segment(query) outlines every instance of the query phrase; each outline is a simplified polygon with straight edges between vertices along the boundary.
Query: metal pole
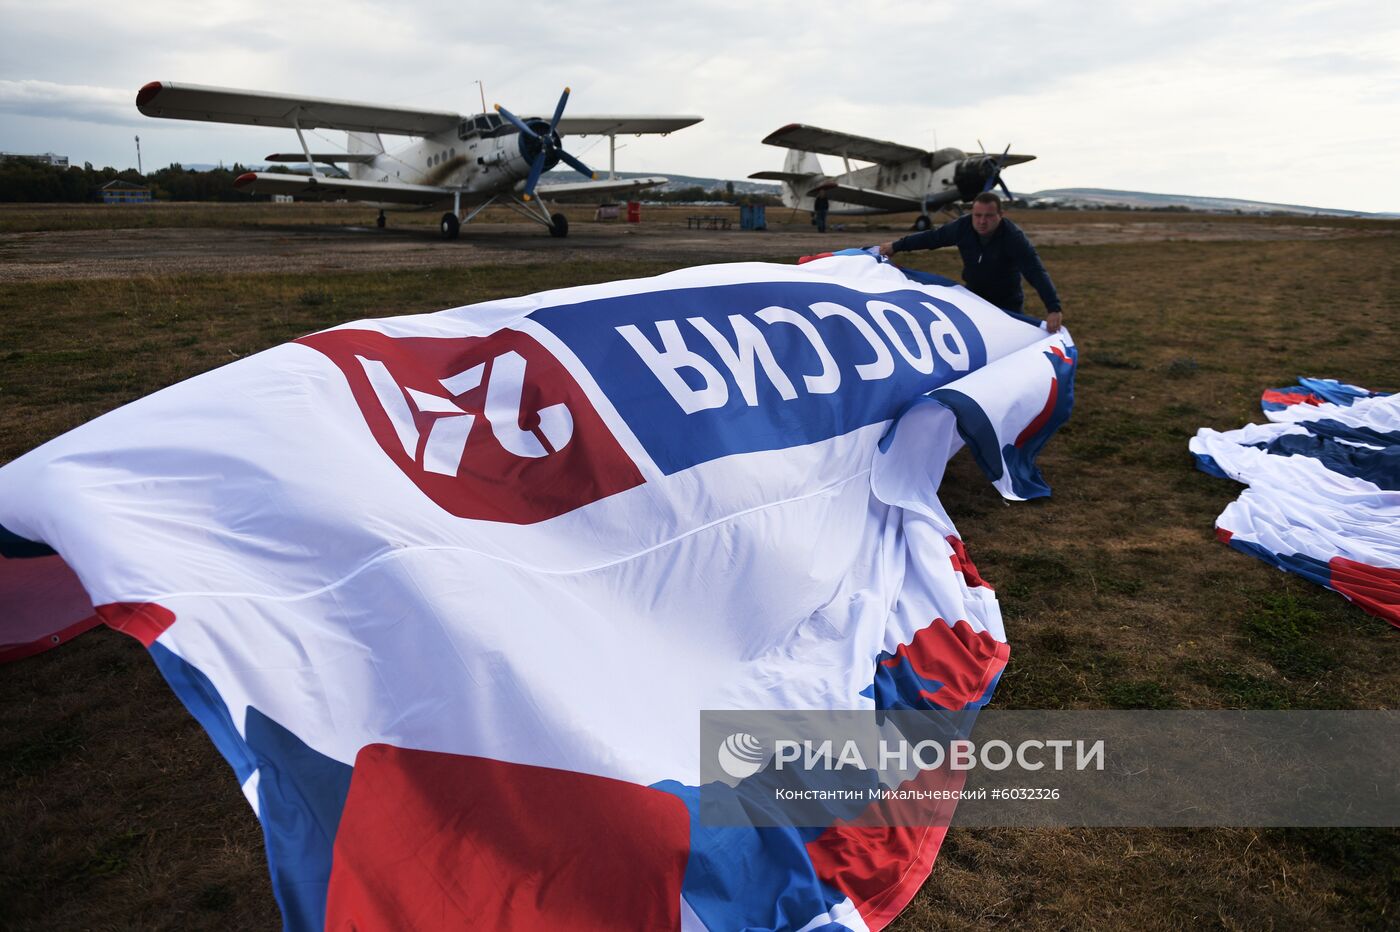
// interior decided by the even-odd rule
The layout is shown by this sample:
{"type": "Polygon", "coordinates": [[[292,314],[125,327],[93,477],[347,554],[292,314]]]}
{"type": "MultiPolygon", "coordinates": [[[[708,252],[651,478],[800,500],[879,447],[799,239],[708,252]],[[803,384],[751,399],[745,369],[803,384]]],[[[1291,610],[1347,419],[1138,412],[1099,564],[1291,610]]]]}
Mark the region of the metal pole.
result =
{"type": "Polygon", "coordinates": [[[143,174],[141,158],[139,134],[135,138],[136,148],[138,159],[138,174],[143,174]]]}

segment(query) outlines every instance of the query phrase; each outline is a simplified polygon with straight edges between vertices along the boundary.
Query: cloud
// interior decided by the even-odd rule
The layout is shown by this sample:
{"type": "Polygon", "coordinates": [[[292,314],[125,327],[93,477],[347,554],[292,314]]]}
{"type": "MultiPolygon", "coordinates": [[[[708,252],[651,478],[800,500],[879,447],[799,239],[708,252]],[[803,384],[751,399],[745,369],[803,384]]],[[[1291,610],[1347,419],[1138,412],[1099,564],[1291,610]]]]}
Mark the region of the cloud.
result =
{"type": "Polygon", "coordinates": [[[51,119],[121,125],[140,125],[144,119],[135,108],[135,95],[133,91],[106,87],[61,84],[38,80],[0,80],[0,113],[51,119]]]}
{"type": "MultiPolygon", "coordinates": [[[[487,105],[497,101],[518,113],[548,113],[565,84],[573,87],[570,113],[699,113],[706,122],[669,137],[620,140],[619,168],[733,178],[780,165],[782,154],[759,141],[785,122],[805,122],[918,146],[1001,147],[1008,142],[1040,159],[1014,171],[1026,187],[1147,185],[1176,191],[1332,203],[1337,154],[1363,148],[1370,164],[1400,163],[1400,8],[1363,0],[1178,0],[1111,5],[1092,0],[1009,0],[979,7],[960,0],[868,0],[856,7],[833,0],[754,5],[732,0],[699,0],[662,11],[641,0],[611,0],[604,6],[522,0],[507,5],[343,0],[308,28],[268,1],[157,0],[126,9],[71,0],[50,0],[42,12],[17,0],[0,0],[7,31],[0,115],[8,146],[44,151],[71,137],[72,158],[124,159],[130,134],[98,131],[97,125],[142,127],[142,139],[184,163],[253,158],[292,144],[290,134],[144,119],[131,105],[137,88],[151,80],[212,84],[425,108],[477,111],[477,78],[484,82],[487,105]],[[64,137],[61,122],[87,130],[64,137]]],[[[1376,172],[1367,195],[1378,206],[1400,210],[1400,180],[1376,172]]],[[[606,145],[579,139],[570,148],[605,161],[606,145]]]]}

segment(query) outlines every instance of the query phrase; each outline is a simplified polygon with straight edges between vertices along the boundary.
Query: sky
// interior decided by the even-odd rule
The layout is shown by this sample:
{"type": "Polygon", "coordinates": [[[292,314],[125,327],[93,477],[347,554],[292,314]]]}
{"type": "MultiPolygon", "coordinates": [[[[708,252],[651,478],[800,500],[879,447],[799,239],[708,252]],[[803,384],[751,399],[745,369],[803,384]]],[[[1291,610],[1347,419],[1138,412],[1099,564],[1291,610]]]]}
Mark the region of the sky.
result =
{"type": "MultiPolygon", "coordinates": [[[[572,86],[569,114],[701,114],[705,122],[667,137],[619,138],[618,169],[733,179],[782,166],[783,150],[761,145],[764,135],[795,121],[925,148],[1004,149],[1037,155],[1036,161],[1007,170],[1006,181],[1017,191],[1094,187],[1244,199],[1366,211],[1400,212],[1400,4],[1393,0],[1145,1],[1118,4],[1088,0],[1007,0],[978,7],[963,0],[772,3],[696,0],[675,7],[636,0],[508,3],[351,0],[291,7],[262,0],[118,3],[0,0],[0,152],[65,154],[74,163],[136,167],[136,134],[147,171],[173,163],[260,163],[268,153],[297,148],[291,131],[145,118],[134,107],[135,92],[150,80],[216,85],[471,113],[496,102],[519,114],[550,113],[564,85],[572,86]]],[[[565,146],[596,169],[607,167],[607,141],[574,137],[565,146]]],[[[307,139],[313,149],[344,148],[344,135],[321,129],[307,139]]],[[[839,160],[822,157],[827,171],[840,172],[839,160]]]]}

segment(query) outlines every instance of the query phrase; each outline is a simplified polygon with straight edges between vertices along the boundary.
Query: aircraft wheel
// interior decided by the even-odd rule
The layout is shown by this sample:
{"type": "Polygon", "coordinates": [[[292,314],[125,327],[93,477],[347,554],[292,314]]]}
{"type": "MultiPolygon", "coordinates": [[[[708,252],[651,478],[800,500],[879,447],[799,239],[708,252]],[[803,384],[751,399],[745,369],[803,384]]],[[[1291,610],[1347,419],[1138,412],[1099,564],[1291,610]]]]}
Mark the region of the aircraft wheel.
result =
{"type": "Polygon", "coordinates": [[[460,227],[460,223],[458,217],[453,212],[448,212],[443,215],[440,222],[440,232],[444,239],[452,240],[458,238],[460,227]]]}
{"type": "Polygon", "coordinates": [[[926,215],[920,215],[913,224],[913,229],[920,232],[928,230],[931,226],[931,219],[926,215]]]}
{"type": "Polygon", "coordinates": [[[566,237],[568,233],[568,222],[566,217],[561,213],[556,213],[551,216],[552,223],[549,229],[551,236],[558,238],[566,237]]]}
{"type": "Polygon", "coordinates": [[[386,219],[384,214],[381,211],[376,219],[376,227],[381,229],[385,228],[386,224],[386,219]]]}

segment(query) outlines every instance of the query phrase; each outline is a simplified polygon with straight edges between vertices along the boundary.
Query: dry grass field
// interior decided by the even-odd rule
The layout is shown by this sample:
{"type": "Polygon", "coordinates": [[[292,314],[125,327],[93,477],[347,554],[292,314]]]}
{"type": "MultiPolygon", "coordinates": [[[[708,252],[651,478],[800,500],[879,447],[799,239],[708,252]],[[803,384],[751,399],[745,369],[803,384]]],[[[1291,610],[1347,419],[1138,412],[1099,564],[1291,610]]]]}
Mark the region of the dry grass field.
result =
{"type": "MultiPolygon", "coordinates": [[[[1016,216],[1036,242],[1060,290],[1081,355],[1075,414],[1040,458],[1054,498],[1007,508],[962,453],[944,481],[943,499],[1003,606],[1013,653],[993,708],[1394,709],[1400,696],[1400,632],[1335,595],[1215,543],[1212,521],[1240,487],[1194,470],[1185,443],[1199,426],[1229,429],[1259,419],[1259,392],[1310,374],[1400,391],[1400,222],[1026,211],[1016,216]]],[[[447,244],[432,239],[433,216],[398,217],[377,241],[366,210],[345,205],[160,205],[155,209],[0,207],[0,424],[0,463],[123,402],[309,331],[356,318],[416,313],[554,287],[657,273],[706,260],[774,258],[902,236],[897,217],[817,238],[802,216],[771,208],[767,233],[686,231],[685,216],[708,209],[649,210],[639,230],[593,225],[574,207],[575,235],[562,242],[501,216],[447,244]],[[180,232],[179,248],[220,250],[223,236],[290,242],[291,266],[241,254],[218,270],[150,257],[94,275],[87,263],[146,230],[180,232]],[[354,240],[398,244],[344,264],[340,246],[354,240]]],[[[135,641],[100,628],[59,649],[0,669],[0,927],[15,929],[273,929],[281,924],[267,881],[260,830],[229,770],[135,641]]],[[[1237,928],[1242,929],[1393,928],[1400,924],[1400,831],[1384,830],[1232,830],[952,830],[927,885],[893,929],[1237,928]]],[[[918,254],[910,265],[956,277],[955,255],[918,254]]]]}

